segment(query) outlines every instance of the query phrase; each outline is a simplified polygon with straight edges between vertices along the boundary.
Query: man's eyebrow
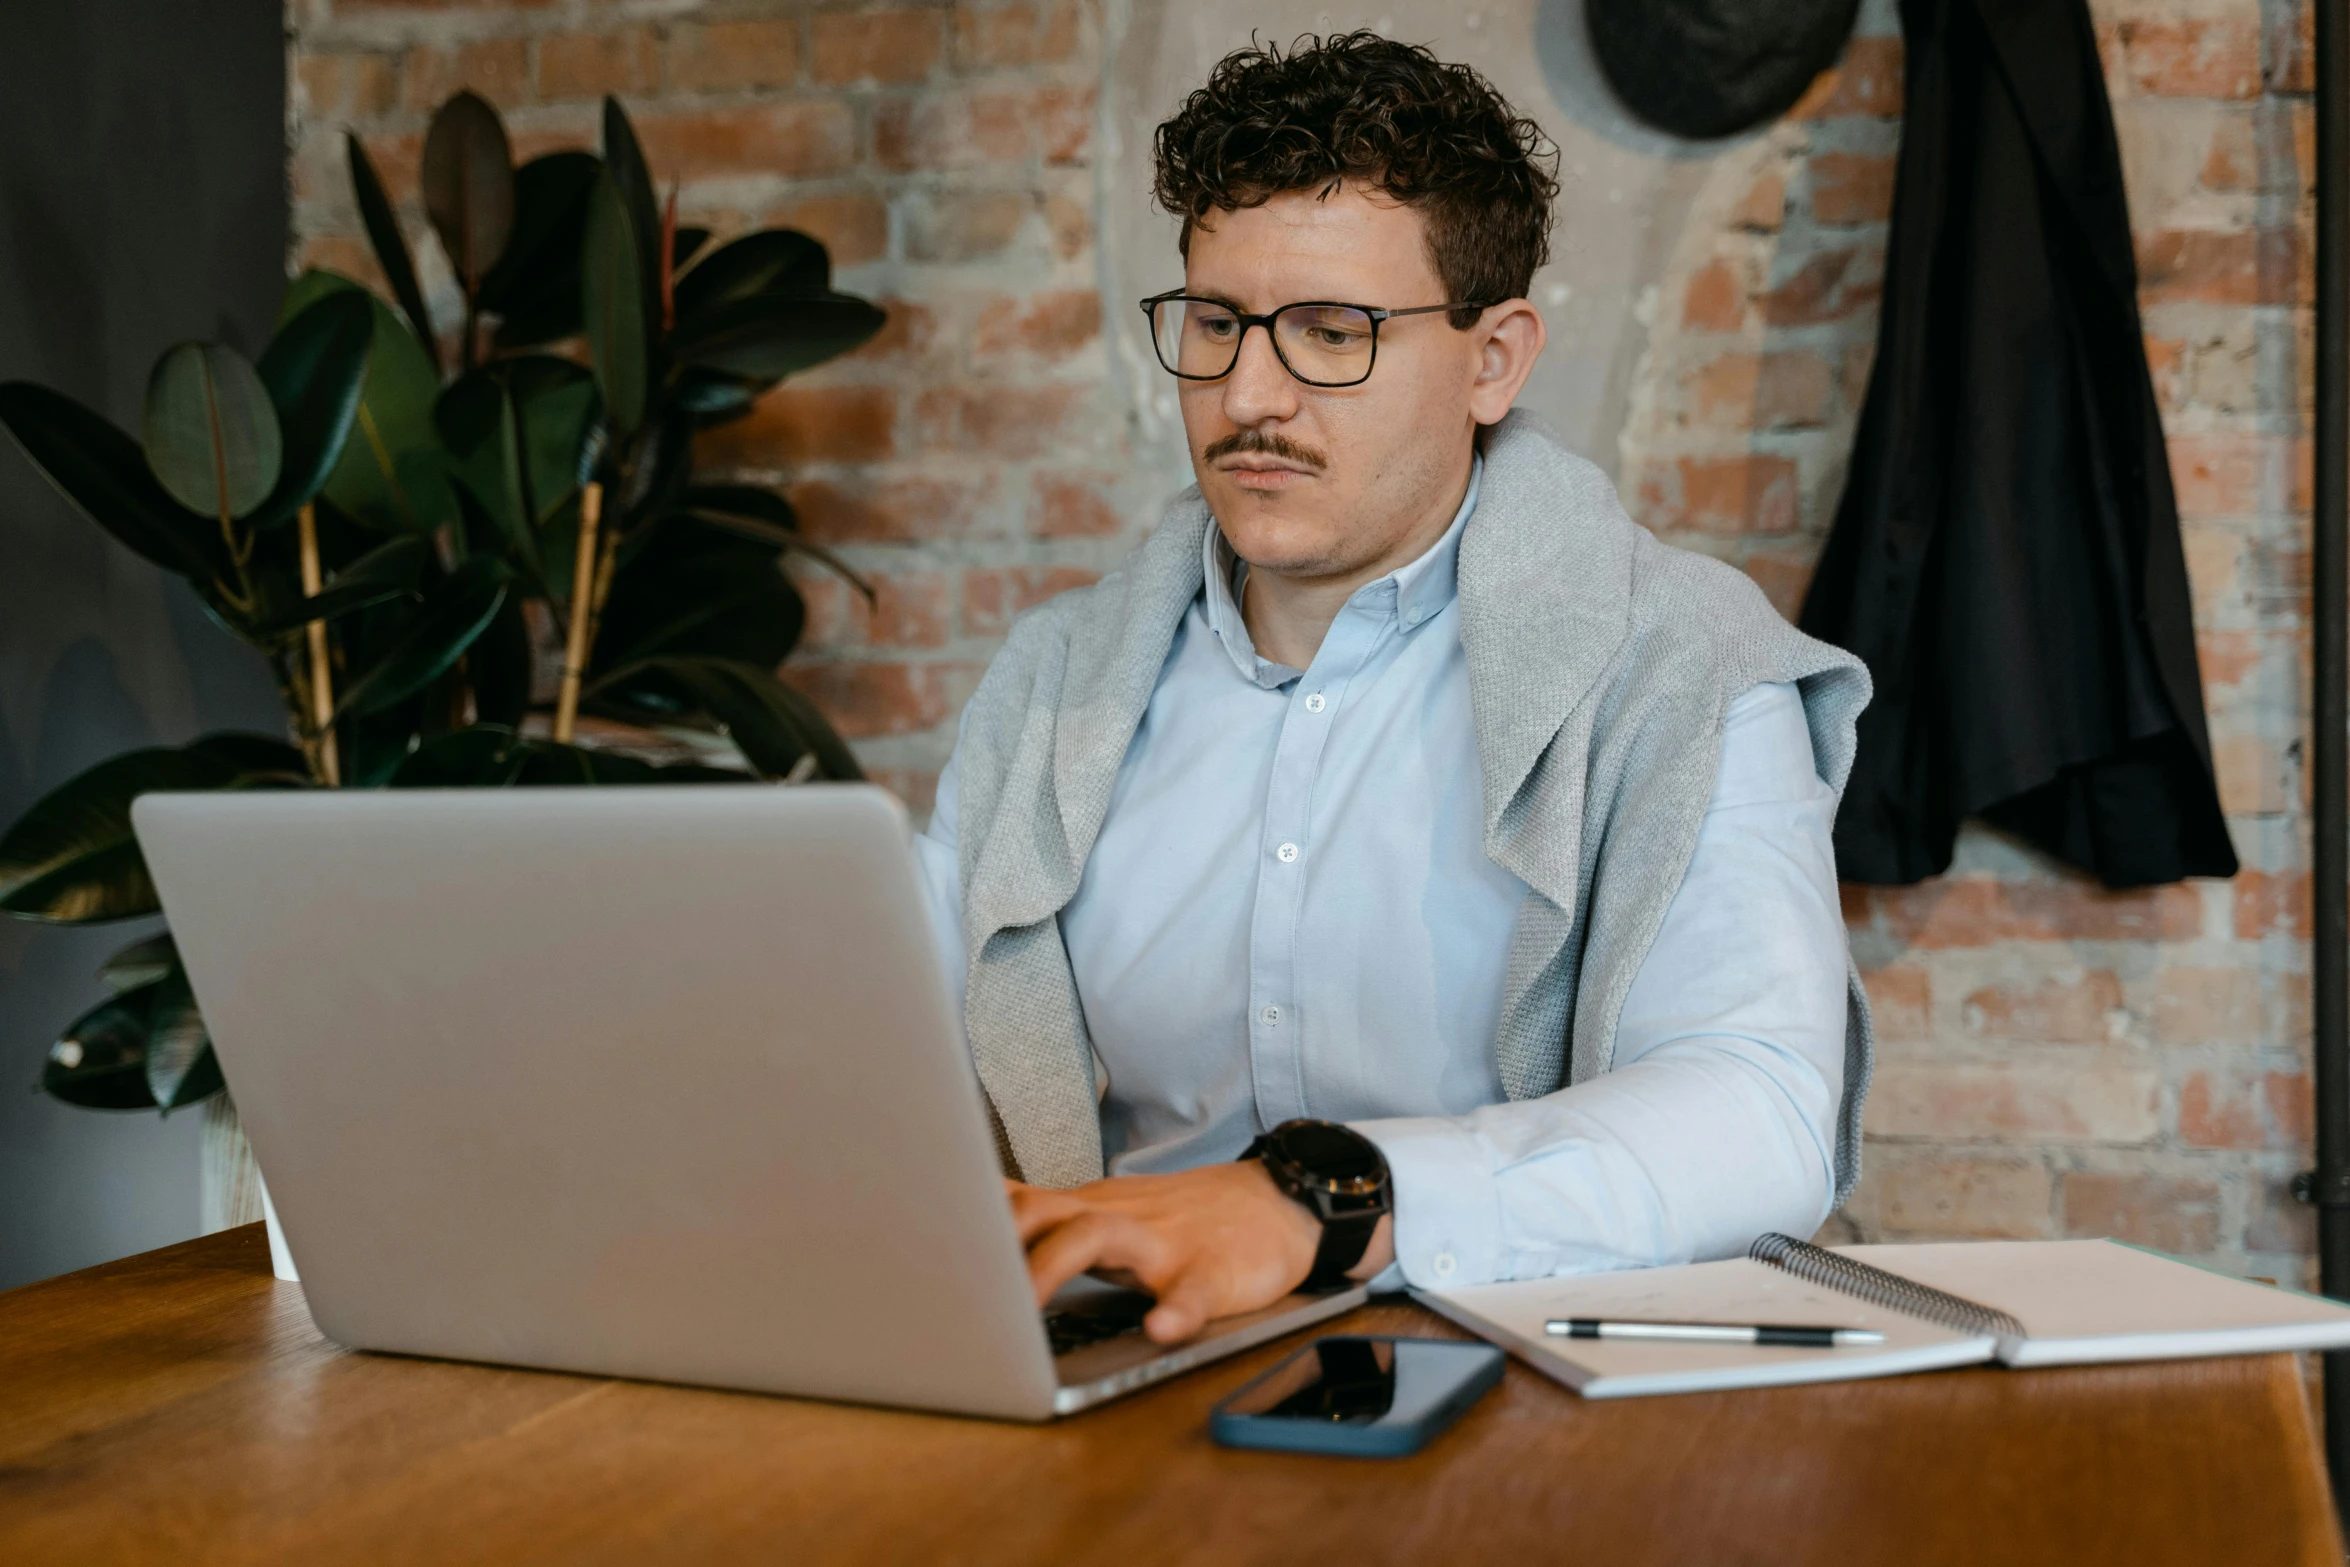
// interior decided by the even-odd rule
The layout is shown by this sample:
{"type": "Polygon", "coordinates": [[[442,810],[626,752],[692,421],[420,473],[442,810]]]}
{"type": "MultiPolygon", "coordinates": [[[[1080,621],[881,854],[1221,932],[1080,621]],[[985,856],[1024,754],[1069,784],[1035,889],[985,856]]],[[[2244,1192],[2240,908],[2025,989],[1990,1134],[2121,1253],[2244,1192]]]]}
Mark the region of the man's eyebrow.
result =
{"type": "Polygon", "coordinates": [[[1236,314],[1249,314],[1245,306],[1229,297],[1209,291],[1201,291],[1195,292],[1187,290],[1185,297],[1204,300],[1225,306],[1236,314]]]}

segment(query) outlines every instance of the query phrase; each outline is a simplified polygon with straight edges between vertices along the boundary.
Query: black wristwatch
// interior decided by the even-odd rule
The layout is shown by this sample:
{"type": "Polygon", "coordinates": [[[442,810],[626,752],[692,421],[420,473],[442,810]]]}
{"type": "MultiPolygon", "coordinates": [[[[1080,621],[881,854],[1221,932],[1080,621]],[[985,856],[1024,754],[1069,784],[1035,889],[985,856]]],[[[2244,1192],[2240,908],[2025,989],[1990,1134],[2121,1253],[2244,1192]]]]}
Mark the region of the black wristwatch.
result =
{"type": "Polygon", "coordinates": [[[1362,1260],[1380,1219],[1392,1210],[1389,1170],[1377,1146],[1344,1125],[1313,1119],[1293,1119],[1258,1137],[1241,1157],[1261,1160],[1279,1189],[1313,1213],[1322,1225],[1322,1239],[1304,1288],[1323,1292],[1345,1286],[1347,1271],[1362,1260]]]}

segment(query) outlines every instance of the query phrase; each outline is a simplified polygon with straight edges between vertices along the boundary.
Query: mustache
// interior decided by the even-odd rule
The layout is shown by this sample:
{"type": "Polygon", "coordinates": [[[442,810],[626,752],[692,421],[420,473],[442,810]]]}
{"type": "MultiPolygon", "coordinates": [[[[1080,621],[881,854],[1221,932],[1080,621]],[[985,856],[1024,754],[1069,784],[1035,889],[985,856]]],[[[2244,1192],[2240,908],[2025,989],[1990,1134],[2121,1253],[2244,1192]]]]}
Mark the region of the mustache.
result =
{"type": "Polygon", "coordinates": [[[1201,456],[1202,463],[1212,464],[1224,457],[1237,454],[1267,454],[1319,471],[1327,468],[1328,460],[1324,454],[1278,433],[1243,429],[1217,439],[1206,447],[1201,456]]]}

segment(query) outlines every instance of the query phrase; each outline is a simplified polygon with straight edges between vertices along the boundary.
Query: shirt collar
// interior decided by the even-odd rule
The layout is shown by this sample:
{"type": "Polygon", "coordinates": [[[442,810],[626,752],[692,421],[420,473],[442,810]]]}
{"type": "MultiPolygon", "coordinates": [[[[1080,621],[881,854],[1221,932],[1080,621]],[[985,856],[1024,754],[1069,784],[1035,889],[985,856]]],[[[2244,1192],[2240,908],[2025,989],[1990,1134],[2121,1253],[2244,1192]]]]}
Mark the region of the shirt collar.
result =
{"type": "MultiPolygon", "coordinates": [[[[1434,618],[1457,597],[1458,560],[1462,534],[1477,503],[1483,470],[1482,452],[1473,454],[1472,473],[1464,497],[1445,533],[1418,558],[1356,591],[1348,604],[1365,606],[1387,599],[1407,633],[1434,618]]],[[[1258,656],[1239,608],[1237,590],[1245,569],[1218,526],[1209,526],[1203,539],[1205,612],[1208,626],[1218,635],[1243,677],[1270,688],[1295,677],[1302,672],[1258,656]]]]}

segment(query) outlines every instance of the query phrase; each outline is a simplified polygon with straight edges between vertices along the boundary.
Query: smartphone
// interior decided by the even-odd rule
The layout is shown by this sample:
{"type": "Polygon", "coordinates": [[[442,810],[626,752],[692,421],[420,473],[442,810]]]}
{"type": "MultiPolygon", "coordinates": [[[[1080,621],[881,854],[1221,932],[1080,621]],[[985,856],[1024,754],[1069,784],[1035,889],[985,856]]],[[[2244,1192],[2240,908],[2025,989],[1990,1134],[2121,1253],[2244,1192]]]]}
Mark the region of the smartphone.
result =
{"type": "Polygon", "coordinates": [[[1372,1457],[1404,1456],[1422,1449],[1501,1379],[1505,1358],[1501,1350],[1484,1343],[1402,1337],[1330,1336],[1317,1339],[1215,1406],[1210,1423],[1212,1439],[1225,1446],[1372,1457]]]}

